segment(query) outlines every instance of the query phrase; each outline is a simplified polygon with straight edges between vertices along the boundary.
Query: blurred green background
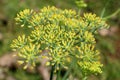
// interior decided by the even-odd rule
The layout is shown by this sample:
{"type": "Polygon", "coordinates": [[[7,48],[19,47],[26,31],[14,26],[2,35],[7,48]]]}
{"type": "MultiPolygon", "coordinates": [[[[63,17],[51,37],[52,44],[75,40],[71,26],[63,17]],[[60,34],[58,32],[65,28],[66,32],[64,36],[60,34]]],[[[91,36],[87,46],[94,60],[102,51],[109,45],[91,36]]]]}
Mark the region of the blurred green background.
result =
{"type": "MultiPolygon", "coordinates": [[[[73,9],[77,11],[78,11],[78,9],[75,3],[75,0],[0,0],[0,80],[43,80],[41,75],[37,67],[34,71],[24,70],[17,65],[16,63],[16,59],[13,59],[13,57],[11,55],[15,53],[11,51],[10,44],[13,38],[16,38],[19,33],[20,35],[23,31],[26,32],[28,30],[20,28],[17,24],[16,26],[14,19],[19,11],[27,8],[36,10],[40,9],[45,6],[55,6],[62,9],[73,9]]],[[[101,54],[101,61],[104,65],[102,74],[97,76],[90,76],[89,79],[92,80],[120,80],[120,13],[119,13],[115,15],[108,19],[107,18],[107,22],[110,26],[110,29],[108,30],[103,30],[99,31],[99,35],[96,35],[97,46],[99,50],[100,48],[101,54]]],[[[100,16],[103,14],[102,18],[108,16],[112,14],[119,9],[120,9],[120,1],[118,0],[85,0],[88,6],[87,7],[82,9],[83,14],[85,12],[91,12],[96,14],[99,16],[100,16]]],[[[79,76],[79,71],[78,73],[76,68],[75,70],[75,74],[79,76]]]]}

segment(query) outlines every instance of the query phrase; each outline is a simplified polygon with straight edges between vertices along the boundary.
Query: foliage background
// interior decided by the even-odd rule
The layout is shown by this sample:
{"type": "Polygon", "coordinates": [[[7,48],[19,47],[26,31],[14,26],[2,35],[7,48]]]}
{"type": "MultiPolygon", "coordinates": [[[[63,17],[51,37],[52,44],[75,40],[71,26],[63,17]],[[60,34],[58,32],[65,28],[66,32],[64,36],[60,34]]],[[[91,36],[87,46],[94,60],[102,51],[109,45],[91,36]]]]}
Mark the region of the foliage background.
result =
{"type": "MultiPolygon", "coordinates": [[[[10,44],[13,38],[16,38],[18,34],[20,34],[23,32],[27,32],[27,30],[25,29],[19,28],[19,26],[15,24],[14,18],[15,18],[17,13],[21,10],[28,8],[37,10],[45,6],[54,6],[58,7],[62,9],[76,9],[74,10],[78,11],[78,9],[75,3],[75,0],[0,0],[0,57],[0,74],[1,74],[7,77],[6,78],[2,76],[2,78],[0,75],[0,80],[10,80],[12,77],[12,80],[42,80],[41,77],[41,76],[37,70],[31,72],[22,70],[21,68],[18,68],[16,64],[11,64],[10,66],[2,65],[2,61],[4,63],[6,63],[3,57],[6,55],[12,54],[13,52],[11,51],[10,44]]],[[[96,36],[98,45],[97,46],[101,51],[102,62],[104,65],[103,69],[103,73],[102,75],[94,76],[90,76],[90,78],[88,79],[95,80],[119,80],[120,78],[120,63],[119,65],[120,57],[120,13],[108,19],[107,22],[112,27],[108,30],[102,31],[99,33],[101,34],[96,36]]],[[[88,4],[87,8],[82,9],[82,12],[91,12],[95,13],[99,16],[101,16],[103,10],[105,7],[105,11],[103,17],[110,15],[120,8],[120,4],[119,0],[86,0],[84,1],[88,4]]],[[[77,68],[76,68],[75,72],[78,76],[80,74],[77,72],[77,68]]]]}

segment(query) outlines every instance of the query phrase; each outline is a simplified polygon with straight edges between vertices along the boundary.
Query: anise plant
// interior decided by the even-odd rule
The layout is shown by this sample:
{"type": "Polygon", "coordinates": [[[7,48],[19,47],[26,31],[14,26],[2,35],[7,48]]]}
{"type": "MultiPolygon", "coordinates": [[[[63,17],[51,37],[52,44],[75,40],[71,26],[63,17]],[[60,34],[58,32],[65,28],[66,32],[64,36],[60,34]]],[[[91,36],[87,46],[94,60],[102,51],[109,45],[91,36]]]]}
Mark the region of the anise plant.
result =
{"type": "Polygon", "coordinates": [[[97,34],[97,31],[102,28],[107,28],[108,26],[102,18],[98,17],[94,14],[90,13],[84,13],[83,16],[79,16],[74,10],[66,10],[68,9],[62,10],[55,7],[51,7],[47,6],[49,7],[45,7],[39,11],[36,11],[28,9],[23,10],[18,13],[16,18],[15,19],[17,23],[21,25],[21,27],[25,28],[30,28],[31,30],[30,34],[25,34],[18,36],[18,38],[12,41],[14,42],[11,45],[12,48],[18,52],[17,54],[19,57],[20,58],[18,62],[25,65],[24,68],[30,67],[28,66],[34,67],[36,62],[37,61],[42,58],[45,58],[49,60],[46,63],[47,65],[52,66],[52,71],[55,70],[59,70],[59,68],[65,68],[69,69],[69,63],[70,65],[73,60],[75,62],[75,66],[78,66],[82,73],[86,75],[89,74],[100,73],[102,72],[101,67],[103,66],[100,62],[100,55],[99,57],[100,52],[95,48],[96,43],[95,38],[95,34],[97,34]],[[46,54],[42,52],[45,50],[47,50],[46,54]]]}

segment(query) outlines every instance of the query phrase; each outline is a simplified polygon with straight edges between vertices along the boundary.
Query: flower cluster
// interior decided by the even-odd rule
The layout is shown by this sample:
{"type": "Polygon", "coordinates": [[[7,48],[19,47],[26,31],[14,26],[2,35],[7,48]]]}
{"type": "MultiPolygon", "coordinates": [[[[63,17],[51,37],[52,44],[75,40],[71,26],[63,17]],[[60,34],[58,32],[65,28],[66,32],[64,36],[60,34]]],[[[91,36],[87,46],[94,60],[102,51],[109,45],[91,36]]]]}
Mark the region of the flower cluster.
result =
{"type": "Polygon", "coordinates": [[[18,14],[17,13],[17,17],[15,19],[18,25],[19,24],[22,26],[20,27],[28,26],[30,24],[28,22],[30,18],[33,13],[33,10],[25,9],[26,10],[22,11],[18,14]]]}
{"type": "Polygon", "coordinates": [[[87,4],[83,1],[85,0],[76,0],[75,2],[78,7],[80,8],[84,7],[87,7],[87,4]]]}
{"type": "Polygon", "coordinates": [[[95,40],[94,34],[96,34],[97,30],[103,28],[107,28],[108,26],[101,18],[97,17],[96,16],[95,14],[87,13],[84,14],[83,17],[77,15],[77,13],[73,10],[63,10],[53,7],[44,7],[44,8],[39,11],[40,12],[35,12],[31,10],[24,10],[19,13],[18,14],[16,19],[17,23],[19,23],[25,27],[28,27],[28,29],[30,25],[32,30],[28,36],[22,35],[24,36],[19,36],[18,39],[13,40],[13,42],[11,46],[13,49],[18,51],[18,55],[20,58],[19,62],[22,64],[25,64],[25,68],[28,66],[35,66],[35,62],[40,58],[47,58],[49,61],[46,63],[52,66],[55,65],[56,70],[59,66],[60,65],[64,67],[68,67],[65,63],[70,64],[75,58],[76,60],[76,65],[79,66],[83,73],[88,73],[86,72],[95,73],[99,73],[103,72],[101,70],[102,65],[99,60],[100,59],[99,55],[99,51],[95,48],[96,41],[95,40]],[[41,51],[45,51],[43,50],[48,50],[48,52],[44,53],[41,51]]]}

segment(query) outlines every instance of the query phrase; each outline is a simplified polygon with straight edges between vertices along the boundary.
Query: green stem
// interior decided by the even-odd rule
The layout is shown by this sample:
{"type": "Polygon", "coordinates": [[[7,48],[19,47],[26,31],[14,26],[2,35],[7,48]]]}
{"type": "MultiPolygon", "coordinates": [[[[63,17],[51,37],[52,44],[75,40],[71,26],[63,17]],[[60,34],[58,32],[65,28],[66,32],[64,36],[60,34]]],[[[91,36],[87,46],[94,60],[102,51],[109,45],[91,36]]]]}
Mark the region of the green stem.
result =
{"type": "Polygon", "coordinates": [[[107,2],[104,7],[101,14],[101,18],[102,18],[105,12],[107,7],[109,4],[111,0],[107,0],[107,2]]]}
{"type": "Polygon", "coordinates": [[[115,16],[116,15],[120,12],[120,9],[119,9],[112,14],[106,17],[104,17],[104,19],[108,19],[115,16]]]}
{"type": "Polygon", "coordinates": [[[54,71],[55,67],[55,66],[56,65],[52,66],[50,77],[50,80],[54,79],[53,78],[54,71]]]}
{"type": "Polygon", "coordinates": [[[70,72],[70,68],[66,73],[64,77],[63,76],[63,80],[67,80],[66,79],[70,72]]]}
{"type": "Polygon", "coordinates": [[[59,69],[57,73],[57,80],[60,80],[60,76],[61,72],[60,63],[59,65],[59,69]]]}
{"type": "Polygon", "coordinates": [[[66,73],[65,74],[62,80],[66,80],[66,79],[69,75],[74,64],[74,61],[73,61],[70,66],[66,73]]]}
{"type": "Polygon", "coordinates": [[[80,15],[82,10],[79,8],[78,13],[78,15],[80,15]]]}
{"type": "Polygon", "coordinates": [[[85,75],[82,80],[87,80],[87,77],[85,75]]]}

